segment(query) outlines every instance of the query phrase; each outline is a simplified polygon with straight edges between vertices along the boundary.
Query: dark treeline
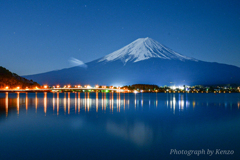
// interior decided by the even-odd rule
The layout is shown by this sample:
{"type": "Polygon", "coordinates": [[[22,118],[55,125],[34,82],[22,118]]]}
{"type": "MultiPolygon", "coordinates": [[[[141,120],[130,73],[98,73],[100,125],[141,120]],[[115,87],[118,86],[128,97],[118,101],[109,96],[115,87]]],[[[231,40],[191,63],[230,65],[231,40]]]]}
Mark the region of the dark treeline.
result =
{"type": "Polygon", "coordinates": [[[16,74],[11,72],[5,68],[1,66],[0,67],[0,88],[6,88],[4,87],[14,88],[18,87],[23,88],[30,87],[28,88],[37,87],[41,86],[37,83],[31,80],[27,80],[26,78],[21,77],[16,74]]]}

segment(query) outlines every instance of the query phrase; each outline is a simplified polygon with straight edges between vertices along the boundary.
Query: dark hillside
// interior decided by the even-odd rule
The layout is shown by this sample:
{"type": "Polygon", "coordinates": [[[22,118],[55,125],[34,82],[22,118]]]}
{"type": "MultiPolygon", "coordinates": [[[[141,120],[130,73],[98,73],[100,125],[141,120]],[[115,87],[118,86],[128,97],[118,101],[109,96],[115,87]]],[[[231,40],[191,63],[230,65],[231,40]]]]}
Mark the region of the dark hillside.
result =
{"type": "Polygon", "coordinates": [[[31,80],[29,80],[25,78],[21,77],[16,74],[11,72],[5,68],[1,66],[0,67],[0,88],[6,88],[4,87],[14,88],[18,87],[23,88],[29,87],[30,88],[38,86],[40,86],[39,84],[31,80]]]}

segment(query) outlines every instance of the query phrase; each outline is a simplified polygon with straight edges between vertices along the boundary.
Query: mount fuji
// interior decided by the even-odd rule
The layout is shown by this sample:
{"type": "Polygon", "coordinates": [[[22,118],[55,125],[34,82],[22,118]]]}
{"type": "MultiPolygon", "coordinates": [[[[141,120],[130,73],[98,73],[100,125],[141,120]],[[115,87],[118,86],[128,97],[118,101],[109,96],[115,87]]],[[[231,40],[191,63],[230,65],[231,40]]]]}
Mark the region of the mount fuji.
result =
{"type": "Polygon", "coordinates": [[[217,63],[206,62],[185,56],[176,52],[152,39],[147,37],[148,38],[140,38],[120,49],[99,59],[86,63],[87,68],[83,68],[78,66],[34,75],[24,76],[27,78],[38,82],[42,84],[56,85],[57,84],[89,84],[93,85],[97,84],[102,85],[115,85],[119,86],[123,85],[140,84],[156,84],[161,86],[166,85],[211,85],[234,84],[240,84],[240,68],[235,66],[217,63]]]}

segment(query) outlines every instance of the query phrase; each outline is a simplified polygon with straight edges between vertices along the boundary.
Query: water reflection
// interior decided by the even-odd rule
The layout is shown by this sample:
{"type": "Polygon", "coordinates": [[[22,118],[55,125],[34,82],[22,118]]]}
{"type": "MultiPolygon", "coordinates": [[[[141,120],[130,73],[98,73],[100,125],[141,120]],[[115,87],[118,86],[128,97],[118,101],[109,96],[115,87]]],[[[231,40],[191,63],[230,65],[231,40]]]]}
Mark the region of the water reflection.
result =
{"type": "Polygon", "coordinates": [[[240,106],[240,102],[237,98],[237,102],[227,101],[222,98],[218,99],[216,104],[214,95],[208,94],[210,98],[202,99],[201,96],[196,97],[190,94],[186,94],[175,93],[169,94],[151,93],[153,94],[145,93],[134,94],[124,93],[98,93],[100,92],[94,93],[89,92],[81,93],[46,93],[48,92],[40,93],[16,93],[10,93],[12,95],[9,101],[9,93],[5,93],[4,104],[7,117],[9,113],[9,102],[16,102],[17,113],[19,116],[19,112],[22,105],[25,105],[26,114],[27,113],[32,103],[35,109],[36,114],[39,108],[39,107],[43,107],[43,110],[46,116],[49,108],[52,108],[52,112],[58,115],[61,113],[68,114],[74,113],[79,115],[82,109],[85,113],[94,111],[97,113],[100,111],[106,113],[122,112],[126,110],[130,110],[141,111],[145,108],[152,109],[160,109],[165,108],[170,110],[174,114],[183,112],[194,109],[199,106],[207,106],[212,105],[227,109],[234,109],[236,106],[238,110],[240,106]],[[16,95],[16,98],[13,96],[16,95]],[[130,106],[134,106],[131,108],[130,106]]]}
{"type": "Polygon", "coordinates": [[[70,114],[70,92],[68,92],[68,114],[70,114]]]}
{"type": "Polygon", "coordinates": [[[115,122],[109,121],[111,122],[107,122],[106,128],[108,132],[126,140],[132,141],[134,143],[140,146],[149,145],[153,142],[153,140],[154,136],[153,131],[150,127],[150,126],[142,122],[135,122],[132,124],[125,123],[121,124],[115,122]]]}
{"type": "Polygon", "coordinates": [[[66,91],[64,94],[64,113],[66,113],[66,91]]]}
{"type": "Polygon", "coordinates": [[[47,92],[44,92],[44,112],[46,116],[47,110],[47,92]]]}
{"type": "Polygon", "coordinates": [[[25,106],[26,104],[26,114],[28,110],[28,93],[26,93],[25,104],[26,102],[25,106]]]}
{"type": "Polygon", "coordinates": [[[37,94],[37,93],[36,91],[35,96],[35,110],[37,114],[38,101],[37,94]]]}
{"type": "Polygon", "coordinates": [[[53,92],[53,100],[52,98],[53,106],[53,112],[55,108],[55,94],[53,92]]]}
{"type": "Polygon", "coordinates": [[[77,94],[75,92],[75,115],[77,112],[77,94]]]}
{"type": "Polygon", "coordinates": [[[98,92],[96,92],[96,112],[98,112],[98,92]]]}
{"type": "Polygon", "coordinates": [[[5,104],[6,114],[6,118],[8,115],[8,92],[6,92],[5,100],[5,104]]]}
{"type": "Polygon", "coordinates": [[[19,96],[19,92],[17,92],[17,113],[19,116],[19,107],[20,103],[19,105],[20,101],[19,96]]]}
{"type": "Polygon", "coordinates": [[[57,93],[57,115],[59,115],[59,93],[57,93]]]}
{"type": "MultiPolygon", "coordinates": [[[[170,135],[173,131],[172,127],[177,127],[177,123],[179,119],[178,116],[182,114],[187,114],[193,115],[200,111],[204,111],[204,114],[209,114],[212,112],[207,112],[212,108],[207,106],[215,107],[214,110],[217,114],[221,110],[234,112],[239,111],[240,104],[239,95],[236,95],[235,99],[228,100],[223,97],[217,97],[214,95],[208,94],[208,96],[195,96],[191,94],[184,94],[172,93],[174,94],[146,93],[133,94],[125,93],[78,93],[46,93],[5,93],[4,98],[0,99],[0,104],[3,104],[6,117],[9,118],[9,114],[30,114],[32,110],[34,114],[42,114],[46,116],[53,116],[60,115],[71,116],[75,114],[80,117],[83,115],[88,115],[96,114],[96,118],[99,115],[104,114],[101,123],[93,122],[91,116],[85,116],[85,121],[81,121],[81,125],[85,124],[90,126],[94,126],[98,125],[108,133],[139,146],[146,146],[150,145],[156,141],[164,139],[163,131],[167,131],[170,135]],[[176,120],[170,125],[162,122],[169,116],[176,117],[176,120]],[[150,121],[152,116],[157,114],[157,120],[150,121]],[[19,111],[26,109],[26,113],[19,111]],[[148,113],[150,115],[142,116],[144,114],[148,113]],[[135,116],[125,116],[130,114],[135,116]],[[108,116],[114,113],[114,116],[108,116]],[[13,109],[13,113],[9,111],[13,109]],[[139,114],[141,116],[134,117],[139,114]]],[[[211,119],[210,115],[207,119],[211,119]]],[[[211,117],[215,118],[217,117],[213,116],[211,117]]]]}
{"type": "Polygon", "coordinates": [[[80,93],[78,93],[78,113],[80,113],[80,93]]]}

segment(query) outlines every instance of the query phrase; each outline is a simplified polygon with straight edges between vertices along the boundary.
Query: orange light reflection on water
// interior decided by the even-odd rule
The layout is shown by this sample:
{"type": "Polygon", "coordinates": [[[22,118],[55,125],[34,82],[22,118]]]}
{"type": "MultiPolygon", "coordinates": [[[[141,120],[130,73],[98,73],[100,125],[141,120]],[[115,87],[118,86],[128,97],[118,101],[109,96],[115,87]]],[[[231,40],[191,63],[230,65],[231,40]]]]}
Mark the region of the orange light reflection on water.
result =
{"type": "Polygon", "coordinates": [[[37,113],[38,102],[37,93],[36,91],[35,96],[35,112],[37,113]]]}
{"type": "Polygon", "coordinates": [[[98,112],[98,92],[96,92],[96,112],[98,112]]]}
{"type": "Polygon", "coordinates": [[[53,92],[53,102],[52,100],[53,104],[53,112],[55,109],[55,96],[53,92]]]}
{"type": "Polygon", "coordinates": [[[80,93],[78,91],[78,113],[80,113],[80,93]]]}
{"type": "Polygon", "coordinates": [[[64,94],[64,113],[66,113],[66,91],[64,94]]]}
{"type": "Polygon", "coordinates": [[[47,92],[44,92],[44,112],[46,116],[47,110],[47,92]]]}
{"type": "Polygon", "coordinates": [[[17,92],[17,113],[19,116],[19,102],[20,104],[19,92],[17,92]]]}
{"type": "Polygon", "coordinates": [[[6,114],[6,118],[8,115],[8,92],[6,92],[5,99],[5,104],[6,114]]]}
{"type": "Polygon", "coordinates": [[[70,114],[70,92],[68,92],[68,114],[70,114]]]}
{"type": "Polygon", "coordinates": [[[59,115],[59,93],[57,93],[57,115],[59,115]]]}
{"type": "Polygon", "coordinates": [[[25,100],[26,106],[26,114],[28,110],[28,93],[26,91],[26,96],[25,100]]]}
{"type": "Polygon", "coordinates": [[[75,93],[75,114],[77,111],[77,93],[75,93]]]}

